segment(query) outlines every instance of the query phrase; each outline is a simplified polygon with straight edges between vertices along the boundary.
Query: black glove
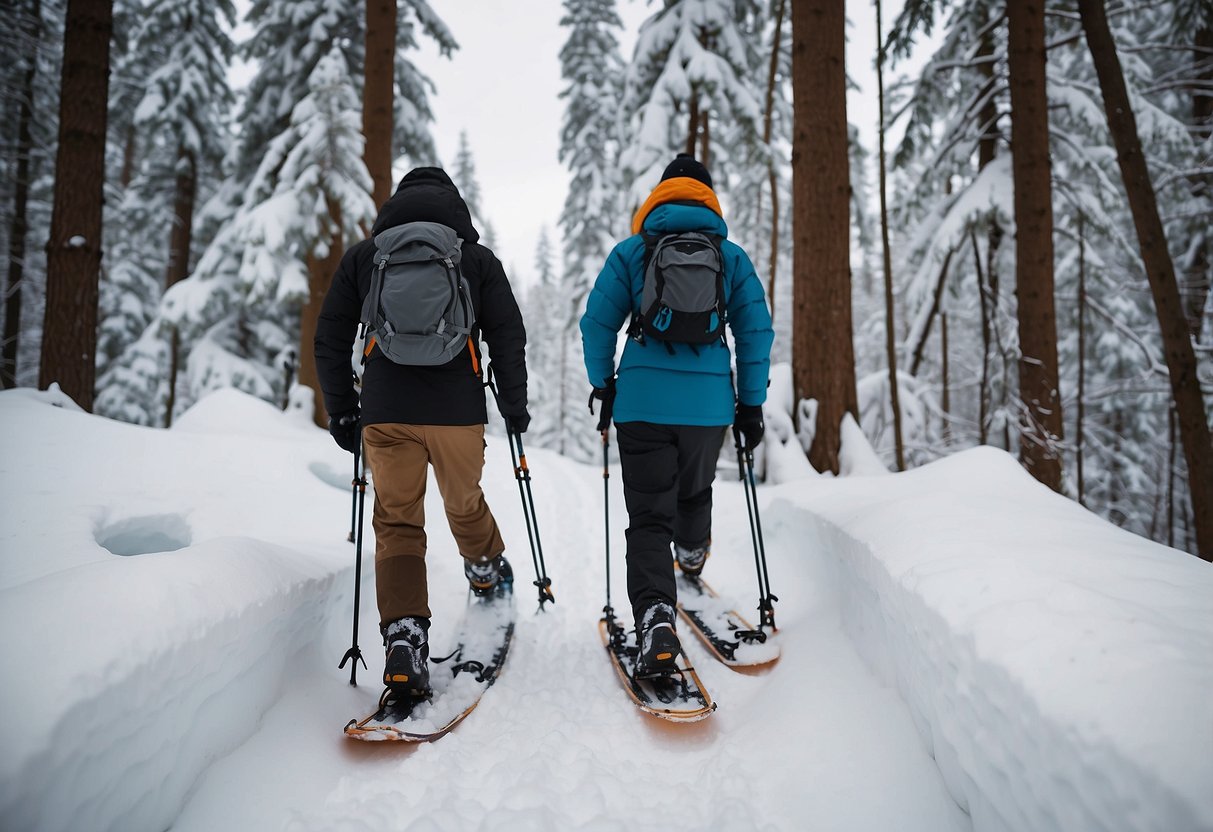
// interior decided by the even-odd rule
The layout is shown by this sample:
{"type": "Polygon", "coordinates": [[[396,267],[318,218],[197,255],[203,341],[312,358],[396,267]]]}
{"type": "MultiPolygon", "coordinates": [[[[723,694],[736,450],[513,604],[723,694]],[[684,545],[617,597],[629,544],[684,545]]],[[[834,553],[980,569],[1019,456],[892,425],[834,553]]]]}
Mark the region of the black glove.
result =
{"type": "Polygon", "coordinates": [[[734,426],[743,435],[743,450],[752,451],[761,443],[764,432],[763,414],[761,405],[746,405],[738,403],[736,407],[734,426]]]}
{"type": "Polygon", "coordinates": [[[520,413],[502,414],[508,434],[521,434],[525,433],[529,426],[531,419],[530,415],[524,406],[520,413]]]}
{"type": "Polygon", "coordinates": [[[341,448],[351,453],[359,453],[361,440],[360,408],[356,407],[352,410],[330,416],[329,427],[330,433],[341,448]]]}
{"type": "Polygon", "coordinates": [[[599,413],[599,420],[596,429],[601,432],[609,429],[613,415],[613,406],[616,394],[615,377],[608,378],[603,388],[595,387],[592,391],[588,402],[591,415],[593,411],[593,403],[595,399],[599,399],[602,403],[599,413]]]}

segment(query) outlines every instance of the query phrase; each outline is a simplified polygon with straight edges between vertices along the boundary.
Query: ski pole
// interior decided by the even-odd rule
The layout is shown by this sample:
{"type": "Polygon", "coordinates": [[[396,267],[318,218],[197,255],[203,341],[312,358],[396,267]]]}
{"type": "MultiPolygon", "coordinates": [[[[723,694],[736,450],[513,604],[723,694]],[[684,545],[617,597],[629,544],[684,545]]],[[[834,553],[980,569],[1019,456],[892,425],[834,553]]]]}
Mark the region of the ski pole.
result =
{"type": "MultiPolygon", "coordinates": [[[[542,548],[534,506],[530,474],[520,433],[512,431],[507,419],[506,425],[512,463],[519,489],[536,578],[533,584],[538,590],[539,611],[545,611],[544,604],[548,602],[555,603],[554,595],[551,589],[551,581],[547,574],[542,552],[542,548]],[[517,453],[514,447],[517,441],[517,453]]],[[[492,392],[499,411],[501,410],[499,393],[493,379],[491,367],[483,384],[492,392]]]]}
{"type": "Polygon", "coordinates": [[[743,482],[750,525],[759,589],[759,603],[760,621],[757,640],[765,641],[765,628],[769,626],[773,633],[777,630],[774,617],[774,603],[779,599],[771,593],[758,505],[756,483],[754,475],[752,449],[744,448],[739,430],[735,425],[733,431],[738,461],[740,478],[743,482]]]}
{"type": "Polygon", "coordinates": [[[356,560],[354,596],[354,604],[351,647],[346,652],[339,665],[339,669],[343,669],[347,661],[352,660],[351,669],[350,686],[356,686],[356,671],[358,662],[362,661],[364,669],[367,666],[358,645],[358,630],[360,603],[363,527],[366,485],[367,487],[365,460],[360,442],[358,450],[354,454],[355,479],[354,484],[357,494],[356,503],[355,548],[356,560]]]}
{"type": "Polygon", "coordinates": [[[548,602],[556,603],[551,588],[551,580],[547,577],[534,504],[530,473],[527,463],[521,433],[510,431],[507,422],[507,435],[510,441],[511,456],[519,489],[533,562],[537,578],[533,583],[538,589],[539,611],[544,611],[544,604],[548,602]],[[515,454],[515,442],[518,448],[515,454]]]}
{"type": "Polygon", "coordinates": [[[620,642],[624,639],[623,628],[616,623],[611,598],[610,540],[609,493],[609,438],[610,430],[609,426],[602,430],[604,505],[604,535],[606,594],[606,604],[603,609],[604,617],[606,621],[612,644],[620,642]]]}
{"type": "Polygon", "coordinates": [[[355,535],[358,494],[360,453],[354,453],[354,467],[352,485],[351,524],[347,540],[352,543],[355,543],[355,535]]]}

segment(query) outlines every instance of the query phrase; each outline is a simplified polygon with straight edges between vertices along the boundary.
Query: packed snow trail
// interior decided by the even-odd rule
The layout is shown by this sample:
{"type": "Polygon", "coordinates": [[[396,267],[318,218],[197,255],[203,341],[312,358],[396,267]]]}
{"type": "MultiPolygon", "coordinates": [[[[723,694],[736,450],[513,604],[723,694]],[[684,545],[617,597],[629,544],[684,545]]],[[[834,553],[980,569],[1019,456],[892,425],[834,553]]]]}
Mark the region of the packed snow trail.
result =
{"type": "MultiPolygon", "coordinates": [[[[356,690],[336,664],[349,645],[354,563],[349,531],[351,459],[306,419],[230,390],[203,399],[169,431],[148,430],[83,414],[59,393],[0,392],[0,747],[0,817],[6,830],[413,829],[646,829],[1213,830],[1213,703],[1213,568],[1116,529],[1034,482],[1005,453],[979,448],[895,477],[791,478],[804,457],[772,441],[771,469],[791,481],[759,490],[784,657],[769,670],[741,675],[716,663],[689,634],[685,646],[720,709],[702,724],[670,725],[638,713],[620,688],[596,635],[603,596],[602,470],[528,447],[544,549],[558,604],[536,616],[529,550],[505,440],[490,438],[484,484],[517,573],[518,630],[502,675],[470,718],[437,744],[411,747],[350,742],[340,729],[377,700],[382,657],[375,612],[369,515],[359,641],[370,665],[356,690]]],[[[743,492],[726,465],[718,478],[709,580],[747,612],[757,594],[743,492]]],[[[441,656],[464,603],[467,586],[432,482],[428,497],[434,653],[441,656]]],[[[622,502],[618,468],[611,469],[613,603],[625,612],[622,502]]]]}
{"type": "MultiPolygon", "coordinates": [[[[539,526],[558,604],[537,615],[534,578],[517,489],[504,439],[490,437],[484,485],[514,564],[520,617],[514,645],[501,676],[473,714],[451,734],[432,746],[368,748],[339,733],[347,718],[367,711],[379,694],[382,656],[373,601],[361,619],[360,642],[370,667],[355,691],[335,666],[349,641],[349,593],[337,591],[323,640],[301,650],[290,664],[300,671],[245,745],[210,768],[173,828],[179,832],[219,828],[288,829],[566,829],[571,828],[966,829],[967,820],[948,795],[901,702],[866,670],[841,632],[826,559],[790,529],[768,535],[769,566],[782,599],[778,611],[785,653],[780,663],[766,673],[744,676],[718,664],[688,635],[686,649],[721,708],[703,724],[673,727],[641,714],[628,701],[603,653],[595,627],[604,601],[601,469],[574,463],[544,450],[528,448],[539,526]]],[[[711,575],[746,609],[758,600],[742,488],[723,475],[717,490],[711,575]]],[[[466,596],[465,581],[432,479],[427,494],[433,655],[440,655],[466,596]]],[[[612,472],[613,604],[626,611],[622,530],[627,526],[617,467],[612,472]]],[[[331,500],[334,547],[354,556],[342,537],[348,492],[331,500]]],[[[362,598],[374,599],[373,578],[367,577],[362,598]]]]}

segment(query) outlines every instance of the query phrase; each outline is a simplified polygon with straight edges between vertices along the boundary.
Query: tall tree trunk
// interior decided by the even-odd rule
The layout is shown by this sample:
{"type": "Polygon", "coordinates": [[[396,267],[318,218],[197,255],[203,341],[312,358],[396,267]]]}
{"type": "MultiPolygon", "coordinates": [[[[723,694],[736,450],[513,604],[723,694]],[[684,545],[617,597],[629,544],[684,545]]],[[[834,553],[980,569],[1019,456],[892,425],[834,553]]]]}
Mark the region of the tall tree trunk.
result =
{"type": "Polygon", "coordinates": [[[1100,84],[1104,104],[1138,238],[1140,250],[1155,303],[1188,472],[1198,554],[1206,560],[1213,561],[1213,451],[1194,350],[1186,322],[1174,270],[1158,211],[1155,193],[1141,147],[1135,117],[1129,101],[1118,56],[1108,25],[1103,0],[1079,0],[1079,11],[1100,84]]]}
{"type": "Polygon", "coordinates": [[[688,128],[685,152],[693,156],[695,154],[699,128],[700,124],[700,112],[697,91],[692,88],[691,99],[689,105],[688,128]]]}
{"type": "Polygon", "coordinates": [[[776,315],[775,302],[775,294],[779,240],[779,211],[778,178],[771,146],[774,101],[782,37],[782,27],[788,0],[780,0],[776,15],[767,84],[763,133],[763,142],[768,152],[768,177],[772,213],[769,260],[768,289],[768,300],[773,321],[776,315]]]}
{"type": "Polygon", "coordinates": [[[845,3],[841,0],[794,0],[792,7],[794,123],[792,163],[794,196],[793,373],[796,399],[816,399],[819,404],[816,427],[808,458],[818,471],[838,472],[842,417],[848,413],[857,416],[849,259],[850,233],[850,197],[845,64],[845,3]]]}
{"type": "Polygon", "coordinates": [[[992,342],[990,307],[980,249],[974,229],[970,225],[969,234],[974,256],[974,265],[978,292],[981,324],[982,348],[981,375],[979,385],[979,444],[985,445],[988,440],[991,398],[990,391],[990,355],[992,342]]]}
{"type": "MultiPolygon", "coordinates": [[[[1194,139],[1200,143],[1207,142],[1213,132],[1213,28],[1203,24],[1194,37],[1194,62],[1197,68],[1193,98],[1193,115],[1194,139]]],[[[1213,264],[1210,260],[1210,251],[1213,246],[1213,232],[1207,227],[1197,232],[1202,238],[1189,265],[1186,276],[1186,312],[1193,341],[1199,343],[1202,338],[1205,320],[1204,310],[1211,286],[1213,264]]],[[[1195,198],[1213,201],[1213,175],[1204,173],[1189,177],[1189,186],[1195,198]]]]}
{"type": "Polygon", "coordinates": [[[943,418],[942,430],[944,446],[950,445],[951,441],[950,420],[950,394],[948,317],[946,311],[940,314],[941,332],[941,373],[942,381],[941,410],[943,418]]]}
{"type": "MultiPolygon", "coordinates": [[[[975,233],[971,234],[981,307],[983,348],[981,388],[979,392],[979,433],[981,445],[988,443],[992,400],[990,369],[990,352],[994,343],[992,328],[995,324],[997,284],[996,266],[997,251],[1003,235],[997,212],[990,212],[987,233],[987,266],[983,272],[980,253],[975,233]]],[[[982,104],[977,115],[980,134],[978,145],[978,172],[984,170],[997,156],[1000,136],[997,126],[998,108],[993,94],[996,84],[994,26],[988,22],[983,28],[976,56],[977,70],[984,80],[980,94],[982,104]]]]}
{"type": "Polygon", "coordinates": [[[883,71],[884,59],[881,0],[876,0],[877,58],[878,105],[879,113],[878,125],[879,189],[886,316],[886,350],[891,404],[893,415],[895,458],[898,472],[905,470],[904,448],[898,390],[894,298],[887,204],[887,178],[885,148],[885,124],[883,71]]]}
{"type": "Polygon", "coordinates": [[[1078,264],[1077,357],[1078,369],[1076,406],[1077,410],[1075,434],[1077,491],[1077,501],[1085,506],[1084,467],[1084,431],[1086,376],[1086,299],[1085,225],[1082,213],[1078,219],[1078,229],[1079,257],[1078,264]]]}
{"type": "Polygon", "coordinates": [[[911,351],[911,358],[909,371],[912,376],[917,376],[925,351],[925,347],[932,329],[934,320],[938,314],[942,304],[942,296],[945,288],[950,266],[951,260],[955,253],[955,248],[948,251],[941,267],[932,298],[932,306],[928,313],[928,318],[917,342],[911,351]]]}
{"type": "Polygon", "coordinates": [[[68,0],[66,12],[54,200],[47,260],[47,295],[39,385],[44,388],[55,382],[85,410],[91,411],[94,397],[97,313],[99,286],[110,39],[112,34],[112,0],[68,0]]]}
{"type": "Polygon", "coordinates": [[[364,161],[373,181],[372,194],[376,207],[382,206],[392,193],[392,151],[394,75],[397,20],[397,0],[366,0],[365,77],[363,92],[363,132],[365,139],[364,161]]]}
{"type": "Polygon", "coordinates": [[[1044,0],[1025,0],[1007,3],[1009,72],[1012,112],[1012,155],[1016,225],[1016,264],[1017,310],[1021,352],[1019,367],[1020,393],[1025,415],[1020,438],[1020,461],[1040,482],[1059,492],[1061,488],[1060,442],[1064,433],[1059,389],[1053,267],[1053,222],[1045,66],[1044,0]]]}
{"type": "Polygon", "coordinates": [[[700,149],[698,159],[705,167],[710,167],[710,110],[704,110],[701,115],[700,149]]]}
{"type": "Polygon", "coordinates": [[[5,322],[0,360],[0,390],[16,387],[17,367],[25,258],[28,227],[28,200],[30,180],[30,157],[32,150],[32,107],[41,34],[41,0],[33,0],[23,21],[29,61],[22,83],[17,126],[16,173],[12,221],[10,227],[7,281],[5,292],[5,322]]]}
{"type": "Polygon", "coordinates": [[[342,206],[329,199],[327,203],[333,230],[326,258],[317,258],[311,253],[307,259],[309,274],[309,298],[301,310],[300,333],[300,344],[298,352],[298,384],[312,388],[314,395],[314,421],[319,427],[328,428],[328,419],[319,382],[314,351],[314,342],[318,318],[324,299],[344,252],[341,233],[342,223],[342,206]]]}
{"type": "MultiPolygon", "coordinates": [[[[170,235],[169,256],[165,284],[166,290],[185,279],[189,273],[192,228],[197,188],[196,163],[191,153],[181,146],[178,151],[174,213],[170,235]]],[[[174,326],[169,333],[170,342],[168,376],[167,382],[168,388],[164,423],[166,428],[172,426],[176,401],[176,392],[179,373],[181,347],[179,330],[174,326]]]]}
{"type": "Polygon", "coordinates": [[[197,189],[196,164],[194,157],[186,148],[182,147],[178,151],[173,218],[170,236],[169,256],[165,283],[166,289],[185,279],[189,273],[193,221],[197,189]]]}

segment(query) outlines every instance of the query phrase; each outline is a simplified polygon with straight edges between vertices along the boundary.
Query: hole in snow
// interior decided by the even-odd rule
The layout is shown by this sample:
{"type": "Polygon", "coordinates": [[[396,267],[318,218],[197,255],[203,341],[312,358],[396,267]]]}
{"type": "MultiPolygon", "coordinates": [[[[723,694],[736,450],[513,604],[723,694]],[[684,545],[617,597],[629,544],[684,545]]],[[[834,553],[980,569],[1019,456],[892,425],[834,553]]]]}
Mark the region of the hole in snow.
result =
{"type": "Polygon", "coordinates": [[[192,540],[192,531],[182,516],[174,514],[164,514],[130,518],[113,523],[98,530],[96,537],[98,543],[115,555],[130,556],[179,550],[190,545],[192,540]]]}
{"type": "Polygon", "coordinates": [[[349,492],[352,486],[353,470],[352,461],[347,470],[341,470],[330,464],[317,461],[308,465],[309,471],[321,481],[336,488],[349,492]]]}

